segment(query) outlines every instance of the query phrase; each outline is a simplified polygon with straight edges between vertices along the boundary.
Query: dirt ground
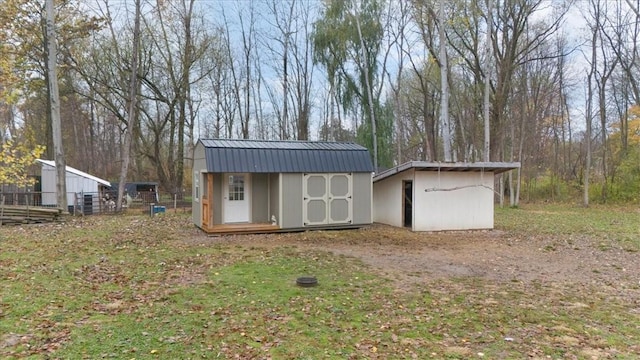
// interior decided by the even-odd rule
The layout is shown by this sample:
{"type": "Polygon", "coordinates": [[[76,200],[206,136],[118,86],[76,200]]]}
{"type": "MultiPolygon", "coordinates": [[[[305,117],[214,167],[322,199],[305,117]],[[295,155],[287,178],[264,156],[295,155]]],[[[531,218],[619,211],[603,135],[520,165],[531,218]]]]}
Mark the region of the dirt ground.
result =
{"type": "Polygon", "coordinates": [[[640,254],[623,248],[616,243],[586,236],[522,235],[498,230],[430,233],[418,233],[383,225],[375,225],[357,230],[333,231],[313,231],[289,234],[237,235],[214,237],[200,236],[197,241],[259,247],[268,247],[284,245],[297,247],[301,250],[321,250],[359,259],[380,273],[394,280],[399,290],[435,279],[468,277],[503,282],[513,282],[568,283],[576,285],[590,285],[598,287],[608,287],[615,292],[638,291],[640,287],[640,254]]]}

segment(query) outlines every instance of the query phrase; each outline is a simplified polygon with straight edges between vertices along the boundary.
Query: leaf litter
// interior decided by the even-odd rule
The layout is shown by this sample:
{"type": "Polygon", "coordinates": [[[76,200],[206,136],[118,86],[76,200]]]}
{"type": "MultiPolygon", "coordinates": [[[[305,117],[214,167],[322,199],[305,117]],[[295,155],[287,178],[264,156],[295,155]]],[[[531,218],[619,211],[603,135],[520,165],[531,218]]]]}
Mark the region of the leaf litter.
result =
{"type": "MultiPolygon", "coordinates": [[[[621,354],[601,336],[609,325],[587,317],[590,311],[601,311],[609,301],[627,304],[619,317],[630,316],[640,320],[640,284],[636,275],[640,272],[640,256],[615,245],[602,247],[602,239],[592,235],[548,235],[497,230],[487,231],[420,233],[379,225],[353,230],[210,237],[197,230],[187,217],[104,217],[69,218],[65,223],[2,228],[0,241],[6,251],[32,253],[30,260],[11,255],[0,258],[5,282],[19,280],[37,296],[47,291],[29,283],[29,277],[67,271],[78,283],[61,291],[60,296],[75,297],[75,291],[113,285],[128,290],[114,290],[92,303],[91,311],[108,315],[132,313],[141,307],[164,302],[177,288],[206,284],[209,271],[257,256],[269,261],[275,250],[295,256],[308,256],[319,261],[321,253],[359,261],[383,278],[390,279],[395,294],[370,312],[371,320],[392,312],[391,320],[379,325],[379,330],[365,338],[354,338],[354,351],[362,357],[383,358],[395,349],[407,349],[405,358],[416,358],[416,348],[429,346],[437,357],[473,357],[487,344],[504,341],[507,359],[514,347],[522,347],[518,352],[533,358],[544,357],[549,346],[561,353],[575,354],[576,358],[605,358],[621,354]],[[403,331],[409,331],[416,322],[433,323],[432,334],[440,339],[436,345],[398,335],[403,331]],[[585,314],[585,322],[578,328],[555,322],[553,315],[585,314]],[[429,309],[402,306],[409,299],[429,295],[432,302],[429,309]],[[457,325],[445,323],[459,314],[465,315],[470,308],[480,319],[468,319],[457,325]],[[496,308],[503,308],[507,302],[514,310],[502,316],[508,316],[496,329],[496,308]],[[137,252],[138,267],[150,272],[142,274],[132,272],[131,260],[121,255],[137,252]],[[529,310],[549,308],[549,319],[527,318],[529,310]],[[462,337],[458,332],[461,327],[477,330],[462,337]],[[82,259],[74,257],[73,251],[80,246],[84,252],[82,259]],[[193,254],[193,249],[202,249],[207,255],[193,254]],[[209,249],[216,249],[219,255],[211,256],[209,249]],[[108,229],[103,232],[95,232],[89,229],[108,229]]],[[[44,306],[18,330],[0,337],[0,355],[13,357],[52,354],[71,339],[71,329],[86,321],[64,322],[65,310],[49,304],[44,306]]],[[[284,343],[282,328],[290,319],[282,309],[271,309],[261,322],[271,324],[260,333],[248,323],[234,323],[233,314],[222,308],[211,316],[223,316],[231,325],[228,331],[250,339],[259,346],[225,343],[217,349],[229,357],[258,358],[284,343]]],[[[175,335],[161,338],[166,344],[194,340],[189,336],[175,335]]],[[[312,304],[304,304],[301,310],[311,318],[318,312],[312,304]]],[[[12,311],[4,298],[0,311],[0,320],[12,311]]],[[[349,312],[349,307],[325,309],[338,316],[349,312]]],[[[638,345],[627,345],[626,352],[640,354],[638,345]]],[[[202,308],[193,305],[186,311],[197,312],[202,308]]]]}

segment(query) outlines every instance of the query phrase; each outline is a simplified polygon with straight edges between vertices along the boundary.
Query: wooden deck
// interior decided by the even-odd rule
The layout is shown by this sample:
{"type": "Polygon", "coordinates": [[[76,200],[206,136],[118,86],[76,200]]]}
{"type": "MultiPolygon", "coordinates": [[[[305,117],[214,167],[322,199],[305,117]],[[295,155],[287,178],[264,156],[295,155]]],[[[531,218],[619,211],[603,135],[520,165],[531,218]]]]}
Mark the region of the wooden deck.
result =
{"type": "Polygon", "coordinates": [[[213,235],[241,234],[245,234],[268,233],[282,231],[278,225],[273,225],[269,223],[244,223],[242,224],[221,224],[213,225],[203,229],[207,233],[213,235]]]}

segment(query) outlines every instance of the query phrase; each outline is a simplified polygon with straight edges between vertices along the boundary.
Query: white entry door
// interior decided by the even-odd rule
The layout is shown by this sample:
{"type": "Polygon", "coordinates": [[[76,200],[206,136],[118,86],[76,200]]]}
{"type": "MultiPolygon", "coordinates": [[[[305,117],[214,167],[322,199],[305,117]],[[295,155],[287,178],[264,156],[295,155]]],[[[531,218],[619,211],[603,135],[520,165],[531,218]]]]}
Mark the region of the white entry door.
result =
{"type": "Polygon", "coordinates": [[[248,174],[227,174],[225,177],[225,188],[226,192],[224,195],[224,223],[237,223],[248,222],[250,221],[249,212],[250,179],[248,174]]]}

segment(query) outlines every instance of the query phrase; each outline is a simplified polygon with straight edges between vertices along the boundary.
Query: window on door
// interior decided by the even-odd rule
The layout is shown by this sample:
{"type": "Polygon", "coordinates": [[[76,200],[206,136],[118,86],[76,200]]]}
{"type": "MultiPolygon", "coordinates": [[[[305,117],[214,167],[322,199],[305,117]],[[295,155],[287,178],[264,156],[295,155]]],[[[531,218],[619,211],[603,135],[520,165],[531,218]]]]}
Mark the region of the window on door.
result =
{"type": "Polygon", "coordinates": [[[230,175],[229,180],[228,199],[231,201],[244,201],[245,191],[245,183],[243,175],[230,175]]]}

